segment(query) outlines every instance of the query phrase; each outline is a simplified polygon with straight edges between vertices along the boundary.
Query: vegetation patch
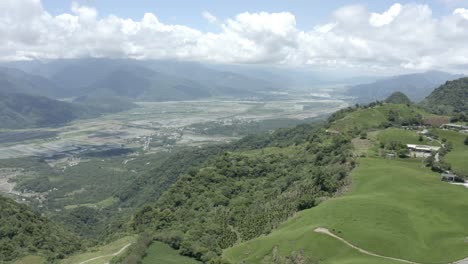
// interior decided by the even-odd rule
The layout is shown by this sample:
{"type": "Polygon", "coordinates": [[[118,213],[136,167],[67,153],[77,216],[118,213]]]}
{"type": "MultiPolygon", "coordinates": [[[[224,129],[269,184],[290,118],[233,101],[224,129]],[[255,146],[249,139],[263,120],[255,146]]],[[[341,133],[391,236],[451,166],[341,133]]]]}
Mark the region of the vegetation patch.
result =
{"type": "Polygon", "coordinates": [[[468,232],[468,227],[464,224],[468,215],[467,207],[465,202],[468,198],[468,192],[465,187],[451,185],[440,181],[440,175],[421,167],[419,162],[411,160],[387,160],[376,158],[367,158],[359,160],[359,166],[352,174],[354,186],[348,194],[325,201],[317,207],[301,212],[269,235],[246,242],[224,251],[223,257],[233,263],[265,263],[265,256],[273,256],[272,252],[276,246],[281,256],[287,256],[302,250],[312,263],[400,263],[365,255],[326,235],[314,233],[315,228],[324,227],[355,245],[366,250],[385,256],[401,258],[423,263],[446,263],[468,257],[468,249],[465,242],[468,232]],[[445,195],[433,195],[439,193],[445,195]]]}

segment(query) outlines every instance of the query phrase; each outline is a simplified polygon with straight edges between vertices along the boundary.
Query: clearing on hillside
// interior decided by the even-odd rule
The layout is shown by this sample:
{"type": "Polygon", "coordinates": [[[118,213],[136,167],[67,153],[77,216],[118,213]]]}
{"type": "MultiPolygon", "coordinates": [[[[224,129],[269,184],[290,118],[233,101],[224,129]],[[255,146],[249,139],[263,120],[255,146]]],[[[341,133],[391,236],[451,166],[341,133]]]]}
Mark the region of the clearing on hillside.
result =
{"type": "Polygon", "coordinates": [[[147,250],[147,254],[143,260],[142,264],[152,264],[156,263],[167,264],[202,264],[199,262],[194,259],[188,257],[182,256],[178,253],[178,251],[173,249],[168,245],[158,241],[154,241],[147,250]]]}

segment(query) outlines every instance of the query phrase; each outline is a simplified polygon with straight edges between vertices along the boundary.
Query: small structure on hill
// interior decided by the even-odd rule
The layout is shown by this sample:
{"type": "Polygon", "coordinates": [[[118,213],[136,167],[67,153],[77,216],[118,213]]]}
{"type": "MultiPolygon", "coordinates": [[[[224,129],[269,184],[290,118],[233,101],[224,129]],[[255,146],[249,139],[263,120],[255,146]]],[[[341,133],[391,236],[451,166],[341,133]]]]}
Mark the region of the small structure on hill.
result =
{"type": "Polygon", "coordinates": [[[396,158],[396,155],[393,153],[387,153],[386,158],[392,160],[396,158]]]}
{"type": "Polygon", "coordinates": [[[436,152],[440,150],[441,147],[424,145],[407,144],[407,147],[410,152],[410,156],[415,157],[428,157],[433,153],[431,152],[436,152]]]}
{"type": "Polygon", "coordinates": [[[443,129],[453,130],[457,131],[461,131],[468,130],[468,126],[464,125],[452,124],[444,124],[440,127],[443,129]]]}
{"type": "Polygon", "coordinates": [[[421,130],[417,132],[417,133],[421,135],[425,135],[429,133],[429,130],[425,128],[421,130]]]}
{"type": "Polygon", "coordinates": [[[441,174],[441,180],[447,182],[455,182],[457,178],[457,175],[454,174],[450,172],[446,172],[441,174]]]}

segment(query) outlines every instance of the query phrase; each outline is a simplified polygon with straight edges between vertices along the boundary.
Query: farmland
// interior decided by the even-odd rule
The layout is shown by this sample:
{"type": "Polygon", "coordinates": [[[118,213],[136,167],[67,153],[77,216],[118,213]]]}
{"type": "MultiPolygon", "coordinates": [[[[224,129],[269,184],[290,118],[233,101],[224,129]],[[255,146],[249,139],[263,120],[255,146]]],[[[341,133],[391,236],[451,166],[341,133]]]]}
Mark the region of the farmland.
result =
{"type": "Polygon", "coordinates": [[[208,143],[227,142],[253,132],[246,128],[242,132],[233,134],[221,133],[208,133],[199,128],[201,123],[210,131],[206,124],[210,124],[220,130],[231,129],[233,124],[237,126],[243,126],[267,120],[279,119],[276,125],[268,124],[262,129],[257,128],[255,132],[260,132],[285,126],[297,125],[298,121],[319,116],[330,113],[347,105],[342,100],[311,100],[289,100],[270,102],[248,101],[204,101],[139,103],[139,107],[129,111],[105,116],[99,118],[77,121],[63,127],[37,130],[8,130],[0,133],[0,159],[16,158],[31,156],[39,156],[50,157],[67,153],[71,155],[81,154],[88,151],[99,151],[123,147],[142,149],[147,145],[146,150],[160,151],[169,150],[175,146],[196,146],[208,143]]]}

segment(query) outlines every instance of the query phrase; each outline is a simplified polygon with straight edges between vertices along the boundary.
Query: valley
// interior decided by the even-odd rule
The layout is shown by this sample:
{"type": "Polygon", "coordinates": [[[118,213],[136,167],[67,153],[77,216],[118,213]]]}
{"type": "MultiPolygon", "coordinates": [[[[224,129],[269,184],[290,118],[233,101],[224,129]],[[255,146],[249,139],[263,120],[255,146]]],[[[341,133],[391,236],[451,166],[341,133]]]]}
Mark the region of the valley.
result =
{"type": "Polygon", "coordinates": [[[0,264],[468,264],[468,55],[468,0],[409,1],[254,1],[161,1],[86,0],[66,1],[44,0],[0,0],[0,264]]]}
{"type": "MultiPolygon", "coordinates": [[[[138,103],[139,107],[125,112],[107,115],[98,118],[76,121],[63,127],[55,128],[7,130],[0,131],[0,159],[18,158],[31,156],[52,157],[67,154],[72,156],[88,152],[93,152],[124,148],[139,149],[152,152],[167,151],[174,147],[181,146],[196,146],[209,143],[228,142],[252,132],[236,133],[232,125],[240,126],[270,120],[282,119],[293,124],[299,124],[302,120],[324,116],[348,105],[342,100],[291,99],[276,101],[224,101],[220,100],[200,101],[154,102],[138,103]],[[206,133],[205,131],[228,126],[228,131],[206,133]]],[[[283,124],[277,124],[273,127],[258,131],[260,132],[281,127],[283,124]]]]}

